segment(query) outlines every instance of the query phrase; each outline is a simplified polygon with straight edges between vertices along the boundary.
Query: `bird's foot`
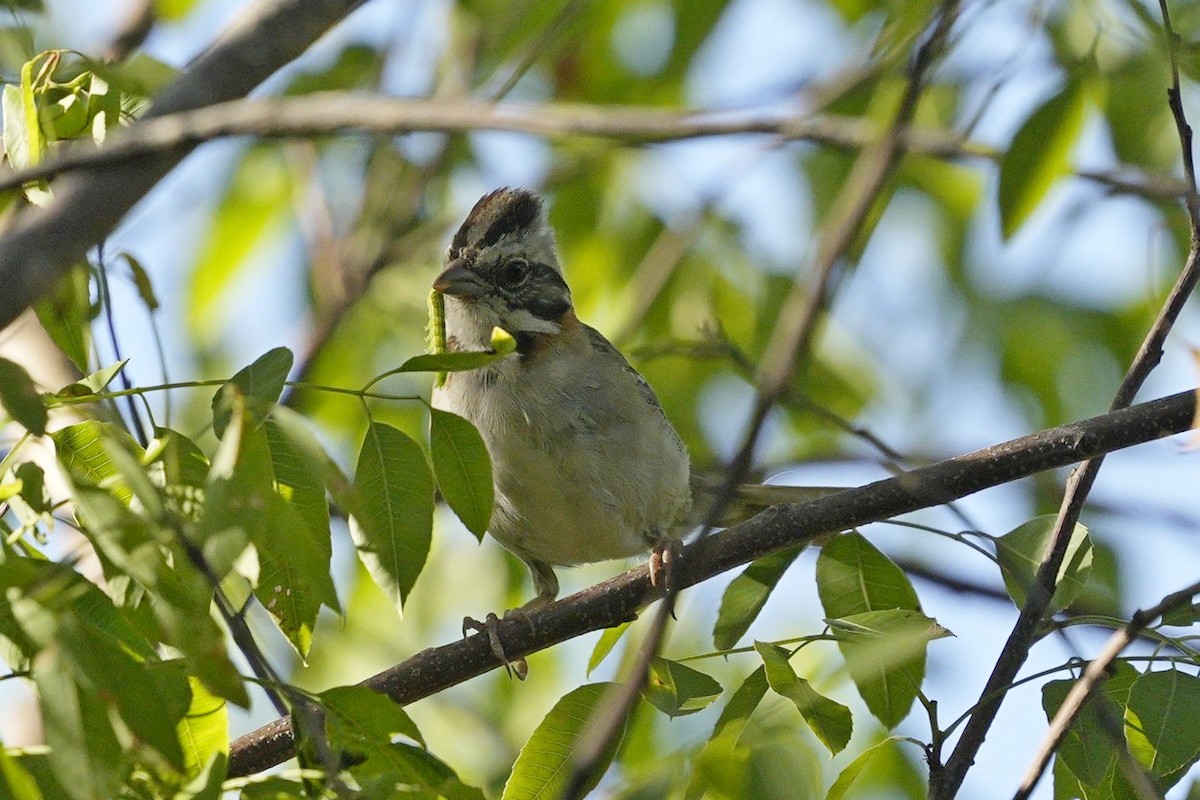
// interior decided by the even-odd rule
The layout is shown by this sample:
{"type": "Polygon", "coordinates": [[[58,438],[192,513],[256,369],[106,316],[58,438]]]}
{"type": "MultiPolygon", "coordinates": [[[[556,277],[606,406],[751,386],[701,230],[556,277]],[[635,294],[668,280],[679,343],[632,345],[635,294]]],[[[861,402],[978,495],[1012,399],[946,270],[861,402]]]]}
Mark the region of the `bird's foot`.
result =
{"type": "Polygon", "coordinates": [[[676,591],[676,569],[681,553],[681,544],[679,540],[674,538],[665,538],[658,541],[654,546],[650,556],[648,567],[650,580],[653,587],[662,589],[664,594],[671,595],[676,591]]]}
{"type": "MultiPolygon", "coordinates": [[[[524,657],[509,660],[499,636],[500,618],[494,613],[489,613],[483,622],[470,617],[465,617],[462,626],[464,639],[473,632],[485,634],[488,638],[490,650],[504,666],[510,678],[515,676],[518,680],[524,680],[528,673],[528,666],[524,657]]],[[[517,619],[525,623],[532,631],[536,630],[529,612],[549,602],[546,598],[539,597],[521,607],[508,610],[504,614],[503,620],[517,619]]]]}

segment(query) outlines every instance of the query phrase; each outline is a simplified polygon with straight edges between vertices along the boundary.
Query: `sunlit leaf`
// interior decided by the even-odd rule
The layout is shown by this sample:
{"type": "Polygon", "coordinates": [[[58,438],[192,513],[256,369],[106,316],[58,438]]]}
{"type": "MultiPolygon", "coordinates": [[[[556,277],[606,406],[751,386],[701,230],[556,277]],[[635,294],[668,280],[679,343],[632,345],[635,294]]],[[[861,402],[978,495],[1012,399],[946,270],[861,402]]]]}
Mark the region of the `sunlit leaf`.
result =
{"type": "Polygon", "coordinates": [[[327,713],[327,722],[332,742],[351,747],[360,751],[390,743],[396,735],[403,735],[424,748],[425,741],[417,726],[401,706],[382,694],[362,686],[341,686],[326,690],[320,694],[319,698],[327,713]]]}
{"type": "Polygon", "coordinates": [[[380,423],[372,423],[367,430],[354,474],[359,513],[351,530],[360,556],[375,580],[387,593],[399,610],[423,568],[431,542],[434,489],[429,465],[419,445],[396,428],[380,423]]]}
{"type": "Polygon", "coordinates": [[[104,389],[121,371],[130,359],[122,359],[60,389],[52,395],[56,398],[64,398],[85,397],[96,394],[104,389]]]}
{"type": "Polygon", "coordinates": [[[795,560],[803,548],[787,549],[754,561],[730,583],[724,592],[713,633],[714,644],[717,649],[724,650],[734,647],[757,617],[782,575],[795,560]]]}
{"type": "MultiPolygon", "coordinates": [[[[1055,515],[1045,515],[1026,522],[996,540],[996,551],[1006,588],[1018,608],[1024,605],[1029,587],[1033,584],[1039,567],[1049,550],[1056,520],[1055,515]]],[[[1050,611],[1057,611],[1070,605],[1086,584],[1092,568],[1093,550],[1087,528],[1077,523],[1074,527],[1065,557],[1059,570],[1050,611]]]]}
{"type": "Polygon", "coordinates": [[[1200,718],[1200,678],[1177,669],[1149,672],[1138,677],[1131,687],[1126,710],[1126,734],[1130,750],[1136,759],[1156,781],[1160,790],[1165,791],[1170,785],[1162,785],[1165,779],[1191,766],[1200,758],[1200,734],[1195,721],[1200,718]]]}
{"type": "Polygon", "coordinates": [[[7,791],[7,796],[15,800],[43,800],[44,796],[35,778],[17,758],[9,754],[4,746],[0,742],[0,791],[7,791]]]}
{"type": "Polygon", "coordinates": [[[494,499],[490,456],[480,434],[469,421],[452,413],[433,408],[430,412],[431,453],[435,475],[444,498],[466,527],[481,540],[490,520],[494,499]]]}
{"type": "MultiPolygon", "coordinates": [[[[111,448],[120,447],[140,458],[142,454],[140,446],[122,429],[111,423],[92,420],[85,421],[59,429],[49,434],[55,443],[58,460],[67,471],[75,473],[94,483],[101,483],[116,476],[119,472],[113,462],[111,448]]],[[[132,491],[125,487],[117,489],[118,496],[127,501],[132,497],[132,491]]]]}
{"type": "Polygon", "coordinates": [[[797,675],[790,665],[786,651],[776,645],[763,642],[755,642],[755,649],[762,658],[769,685],[775,692],[792,701],[819,740],[835,755],[843,750],[848,743],[853,731],[853,723],[851,713],[847,707],[828,698],[815,691],[807,681],[797,675]]]}
{"type": "MultiPolygon", "coordinates": [[[[502,800],[544,800],[560,796],[569,778],[572,758],[601,699],[616,684],[600,683],[580,686],[561,698],[543,719],[520,751],[504,789],[502,800]]],[[[584,790],[589,792],[599,780],[614,756],[619,742],[620,736],[610,744],[606,756],[599,763],[592,781],[584,790]]]]}
{"type": "Polygon", "coordinates": [[[184,776],[189,779],[198,776],[216,753],[229,753],[229,732],[228,707],[225,700],[210,693],[198,679],[189,676],[189,684],[191,691],[191,702],[184,718],[179,724],[177,731],[184,758],[184,776]]]}
{"type": "Polygon", "coordinates": [[[274,490],[269,448],[264,431],[256,426],[237,394],[219,446],[213,458],[205,489],[204,506],[195,535],[210,569],[218,579],[224,579],[250,543],[265,538],[264,530],[278,522],[272,518],[274,490]]]}

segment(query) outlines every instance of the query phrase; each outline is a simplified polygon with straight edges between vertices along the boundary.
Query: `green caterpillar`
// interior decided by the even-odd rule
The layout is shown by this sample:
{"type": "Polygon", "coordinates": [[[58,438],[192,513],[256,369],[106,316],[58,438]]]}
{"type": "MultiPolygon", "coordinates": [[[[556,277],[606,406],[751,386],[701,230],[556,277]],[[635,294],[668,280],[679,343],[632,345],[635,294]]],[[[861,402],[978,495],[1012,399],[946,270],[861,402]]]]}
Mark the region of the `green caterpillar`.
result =
{"type": "MultiPolygon", "coordinates": [[[[432,289],[428,297],[427,306],[428,304],[429,325],[427,331],[427,348],[430,353],[436,355],[447,352],[447,345],[444,308],[444,297],[438,290],[432,289]]],[[[440,387],[444,385],[447,373],[439,372],[435,376],[435,387],[440,387]]]]}

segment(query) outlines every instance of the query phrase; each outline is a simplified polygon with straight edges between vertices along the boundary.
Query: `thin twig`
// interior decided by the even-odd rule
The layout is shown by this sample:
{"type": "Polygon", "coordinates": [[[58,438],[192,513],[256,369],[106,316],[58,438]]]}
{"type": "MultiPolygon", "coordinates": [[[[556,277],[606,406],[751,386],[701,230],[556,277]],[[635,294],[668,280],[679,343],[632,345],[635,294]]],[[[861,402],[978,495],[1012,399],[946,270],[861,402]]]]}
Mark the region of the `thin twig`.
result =
{"type": "MultiPolygon", "coordinates": [[[[1011,441],[804,504],[775,506],[743,523],[687,547],[679,563],[678,586],[683,589],[755,559],[820,536],[945,503],[981,490],[1189,429],[1195,409],[1195,392],[1189,391],[1011,441]]],[[[651,586],[646,566],[642,566],[528,614],[528,619],[501,620],[498,631],[511,658],[522,657],[583,634],[620,624],[662,594],[651,586]]],[[[474,636],[423,652],[363,683],[405,705],[499,667],[486,636],[474,636]]],[[[243,775],[261,771],[290,757],[293,748],[290,721],[283,718],[232,743],[230,775],[243,775]]]]}
{"type": "MultiPolygon", "coordinates": [[[[931,764],[930,783],[930,800],[949,800],[956,795],[987,734],[1003,700],[1003,689],[1010,684],[1027,658],[1054,592],[1058,571],[1065,557],[1070,537],[1103,462],[1102,456],[1079,465],[1069,478],[1047,554],[1040,567],[1025,603],[982,692],[978,707],[964,727],[961,738],[943,768],[931,764]]],[[[1128,407],[1149,374],[1160,361],[1165,340],[1200,278],[1200,215],[1197,211],[1194,170],[1192,166],[1191,132],[1180,101],[1177,69],[1172,68],[1173,84],[1168,94],[1182,148],[1185,171],[1191,189],[1187,199],[1191,230],[1191,244],[1185,265],[1114,396],[1110,410],[1128,407]]],[[[1161,0],[1165,29],[1171,31],[1165,0],[1161,0]]],[[[1169,45],[1168,53],[1174,68],[1174,50],[1169,45]]]]}
{"type": "Polygon", "coordinates": [[[1043,774],[1052,756],[1057,750],[1070,727],[1107,673],[1112,664],[1128,645],[1137,639],[1142,630],[1166,613],[1190,603],[1200,591],[1200,581],[1184,589],[1169,595],[1157,604],[1147,609],[1136,611],[1126,626],[1112,635],[1099,655],[1089,663],[1078,681],[1071,689],[1055,716],[1043,741],[1018,790],[1014,795],[1014,800],[1028,798],[1043,774]]]}

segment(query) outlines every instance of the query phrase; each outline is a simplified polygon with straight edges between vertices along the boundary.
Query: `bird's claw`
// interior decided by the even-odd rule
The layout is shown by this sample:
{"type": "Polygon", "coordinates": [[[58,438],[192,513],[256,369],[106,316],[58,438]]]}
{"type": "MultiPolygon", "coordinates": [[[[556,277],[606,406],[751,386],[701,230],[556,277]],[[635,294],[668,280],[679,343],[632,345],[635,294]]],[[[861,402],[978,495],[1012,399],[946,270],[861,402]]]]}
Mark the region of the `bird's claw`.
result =
{"type": "Polygon", "coordinates": [[[524,680],[528,673],[528,666],[525,658],[518,658],[512,661],[508,658],[501,642],[498,628],[500,620],[495,613],[489,612],[483,623],[470,617],[463,617],[462,629],[464,638],[468,637],[471,632],[483,633],[487,635],[489,646],[491,651],[503,665],[510,678],[515,677],[520,680],[524,680]]]}
{"type": "MultiPolygon", "coordinates": [[[[675,570],[680,554],[680,543],[678,539],[672,538],[667,538],[656,543],[651,553],[648,566],[651,585],[656,589],[660,588],[668,595],[675,591],[675,570]]],[[[673,608],[671,617],[675,617],[673,608]]]]}

